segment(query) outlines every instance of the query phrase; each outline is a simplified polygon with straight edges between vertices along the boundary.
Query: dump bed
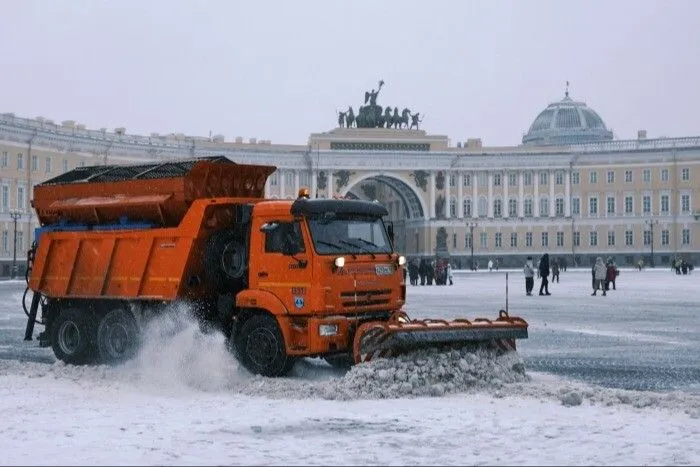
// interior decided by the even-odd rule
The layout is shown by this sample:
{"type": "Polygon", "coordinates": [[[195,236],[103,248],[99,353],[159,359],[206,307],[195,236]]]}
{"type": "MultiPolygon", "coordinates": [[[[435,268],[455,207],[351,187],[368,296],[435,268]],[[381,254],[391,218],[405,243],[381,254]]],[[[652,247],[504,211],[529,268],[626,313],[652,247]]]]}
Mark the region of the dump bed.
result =
{"type": "Polygon", "coordinates": [[[123,222],[125,217],[132,221],[153,223],[159,226],[175,226],[180,222],[194,199],[222,197],[249,198],[263,198],[265,182],[268,176],[276,170],[274,166],[238,164],[224,157],[213,157],[134,165],[108,165],[79,167],[35,186],[32,203],[42,226],[60,223],[81,223],[95,225],[123,222]]]}

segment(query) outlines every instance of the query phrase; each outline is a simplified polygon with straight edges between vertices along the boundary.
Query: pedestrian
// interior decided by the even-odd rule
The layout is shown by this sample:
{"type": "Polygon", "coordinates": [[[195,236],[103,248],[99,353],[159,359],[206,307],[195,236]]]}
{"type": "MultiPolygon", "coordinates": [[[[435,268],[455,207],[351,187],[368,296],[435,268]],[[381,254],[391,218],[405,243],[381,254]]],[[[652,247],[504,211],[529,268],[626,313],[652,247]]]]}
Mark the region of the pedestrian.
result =
{"type": "Polygon", "coordinates": [[[593,293],[590,295],[594,296],[597,294],[597,290],[600,289],[603,291],[602,295],[606,296],[605,284],[604,283],[606,278],[607,270],[606,266],[603,262],[602,257],[597,257],[594,265],[592,270],[594,275],[593,293]]]}
{"type": "Polygon", "coordinates": [[[448,263],[446,268],[447,274],[447,278],[449,282],[449,285],[453,285],[453,274],[451,264],[448,263]]]}
{"type": "Polygon", "coordinates": [[[557,284],[559,281],[559,277],[560,269],[557,258],[552,261],[552,269],[551,267],[552,275],[552,280],[553,284],[556,280],[557,284]]]}
{"type": "Polygon", "coordinates": [[[616,278],[619,273],[618,269],[614,260],[612,257],[609,257],[607,261],[606,268],[606,272],[605,291],[610,290],[610,286],[612,283],[613,290],[616,290],[616,278]]]}
{"type": "Polygon", "coordinates": [[[493,268],[493,261],[490,259],[488,262],[488,266],[489,272],[491,272],[493,268]]]}
{"type": "Polygon", "coordinates": [[[525,278],[525,287],[527,296],[532,296],[532,291],[534,287],[534,276],[535,274],[533,260],[532,256],[528,256],[525,264],[523,270],[525,278]]]}
{"type": "Polygon", "coordinates": [[[551,295],[548,289],[548,277],[550,273],[549,257],[549,253],[544,253],[540,260],[539,267],[539,274],[541,278],[541,283],[539,293],[539,295],[551,295]]]}

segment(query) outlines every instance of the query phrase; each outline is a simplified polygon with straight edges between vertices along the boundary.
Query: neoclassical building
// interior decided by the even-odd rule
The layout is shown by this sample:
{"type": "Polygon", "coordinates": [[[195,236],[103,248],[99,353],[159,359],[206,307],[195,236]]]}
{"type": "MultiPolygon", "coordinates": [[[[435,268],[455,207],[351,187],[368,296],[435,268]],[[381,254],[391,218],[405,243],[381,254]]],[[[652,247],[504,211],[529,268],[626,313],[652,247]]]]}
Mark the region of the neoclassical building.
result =
{"type": "Polygon", "coordinates": [[[596,256],[614,256],[621,266],[630,266],[643,259],[646,264],[668,265],[673,257],[683,257],[697,264],[700,259],[700,137],[648,139],[644,130],[634,140],[615,140],[601,117],[584,103],[571,99],[567,92],[563,100],[552,103],[537,115],[518,147],[487,147],[478,139],[453,143],[448,136],[427,134],[424,130],[400,128],[339,128],[310,135],[308,145],[287,145],[237,137],[228,142],[221,134],[206,138],[172,134],[131,135],[124,128],[91,130],[71,120],[59,124],[43,118],[22,118],[10,113],[0,115],[0,276],[10,276],[16,220],[17,262],[21,273],[37,222],[30,207],[33,185],[78,166],[151,161],[222,155],[238,162],[274,165],[279,167],[266,184],[266,196],[273,198],[294,198],[301,187],[310,187],[313,197],[343,196],[380,201],[389,209],[399,250],[411,257],[447,255],[458,269],[497,258],[503,266],[520,266],[528,253],[536,256],[545,252],[567,259],[567,263],[588,266],[596,256]]]}

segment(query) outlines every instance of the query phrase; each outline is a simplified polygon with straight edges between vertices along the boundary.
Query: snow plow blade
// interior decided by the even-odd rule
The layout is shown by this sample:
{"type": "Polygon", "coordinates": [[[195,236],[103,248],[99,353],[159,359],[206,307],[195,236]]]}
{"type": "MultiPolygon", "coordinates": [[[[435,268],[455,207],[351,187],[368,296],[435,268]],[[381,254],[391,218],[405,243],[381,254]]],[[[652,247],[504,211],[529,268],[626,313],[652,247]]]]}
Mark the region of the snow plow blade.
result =
{"type": "Polygon", "coordinates": [[[355,363],[367,362],[375,358],[395,356],[415,349],[451,345],[485,344],[505,351],[516,350],[515,340],[528,338],[528,323],[522,318],[510,316],[505,310],[500,310],[498,319],[477,318],[473,320],[459,319],[451,321],[430,319],[422,320],[410,320],[404,312],[397,312],[387,321],[375,321],[362,324],[356,332],[353,345],[353,355],[355,363]]]}

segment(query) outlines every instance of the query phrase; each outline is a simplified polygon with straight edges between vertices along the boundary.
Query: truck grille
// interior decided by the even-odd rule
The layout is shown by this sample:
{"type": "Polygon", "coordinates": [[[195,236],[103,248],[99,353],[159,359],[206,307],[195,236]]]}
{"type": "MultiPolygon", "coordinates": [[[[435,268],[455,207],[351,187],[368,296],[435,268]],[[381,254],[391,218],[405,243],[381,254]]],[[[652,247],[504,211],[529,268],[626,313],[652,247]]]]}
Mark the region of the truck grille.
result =
{"type": "Polygon", "coordinates": [[[359,290],[340,293],[341,304],[344,308],[349,310],[367,307],[375,307],[389,304],[392,290],[387,288],[388,289],[381,289],[359,290]]]}

